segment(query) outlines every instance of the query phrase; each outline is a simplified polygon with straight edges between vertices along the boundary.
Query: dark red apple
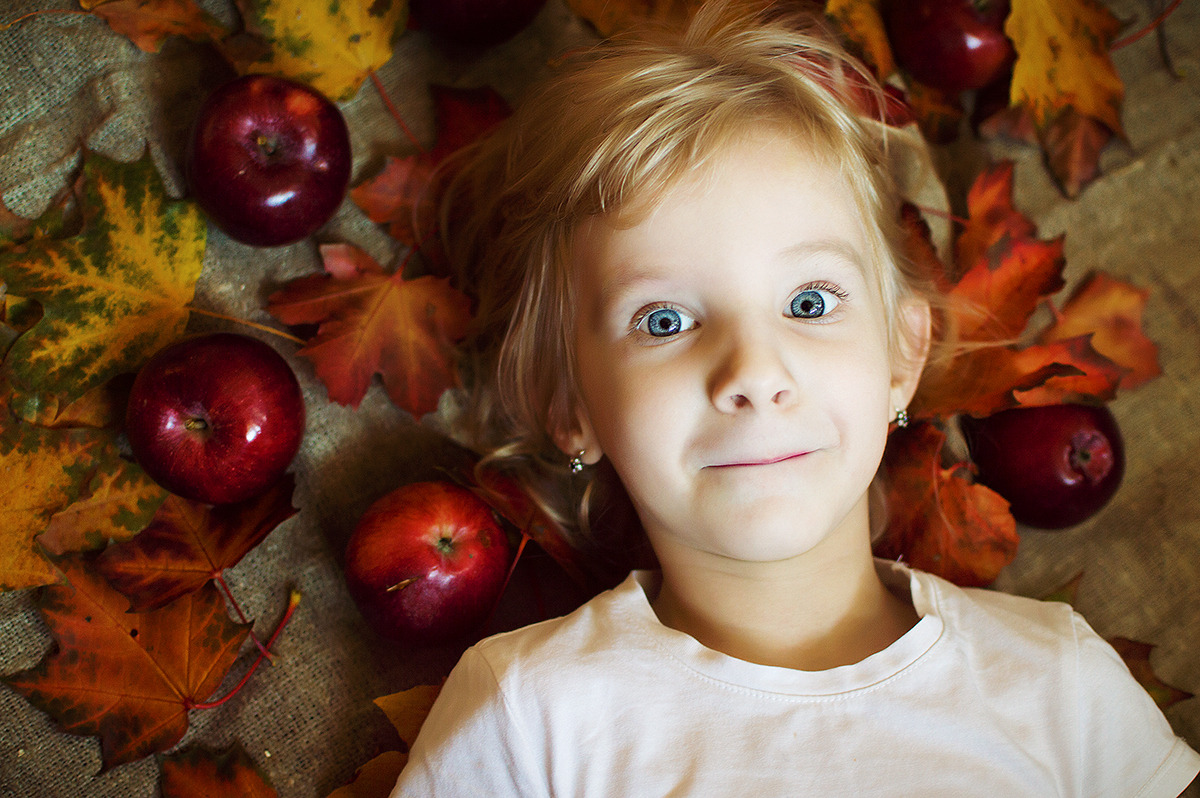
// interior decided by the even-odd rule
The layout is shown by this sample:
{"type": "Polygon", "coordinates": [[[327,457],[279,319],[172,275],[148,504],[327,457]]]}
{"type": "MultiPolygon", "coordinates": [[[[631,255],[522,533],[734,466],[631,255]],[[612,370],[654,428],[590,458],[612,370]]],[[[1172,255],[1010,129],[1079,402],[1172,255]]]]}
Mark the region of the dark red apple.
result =
{"type": "Polygon", "coordinates": [[[371,627],[382,636],[419,644],[452,640],[477,630],[490,614],[504,586],[510,565],[510,546],[490,507],[471,491],[448,482],[418,482],[401,487],[377,500],[361,517],[347,545],[344,570],[348,590],[371,627]]]}
{"type": "Polygon", "coordinates": [[[317,91],[301,83],[265,75],[246,75],[217,88],[204,102],[195,119],[185,155],[185,167],[192,196],[216,226],[238,241],[255,246],[277,246],[304,239],[326,223],[341,204],[350,179],[351,149],[347,126],[337,106],[317,91]]]}
{"type": "Polygon", "coordinates": [[[1015,52],[1003,29],[1009,10],[1009,0],[885,0],[882,10],[887,33],[896,61],[920,83],[949,92],[977,89],[995,81],[1013,61],[1015,52]]]}
{"type": "Polygon", "coordinates": [[[184,339],[157,352],[140,370],[132,386],[126,414],[126,432],[133,455],[149,476],[168,491],[193,500],[214,504],[232,503],[257,496],[282,477],[299,448],[305,425],[305,408],[298,380],[286,361],[269,345],[253,337],[230,333],[214,333],[184,339]]]}
{"type": "Polygon", "coordinates": [[[1120,486],[1124,470],[1124,443],[1115,419],[1106,406],[1072,405],[1010,409],[982,419],[963,419],[963,427],[972,459],[979,470],[979,480],[1009,501],[1014,518],[1025,525],[1045,529],[1060,529],[1085,521],[1106,504],[1120,486]]]}
{"type": "Polygon", "coordinates": [[[410,0],[410,10],[415,27],[458,44],[481,47],[493,45],[505,41],[530,24],[547,0],[410,0]]]}

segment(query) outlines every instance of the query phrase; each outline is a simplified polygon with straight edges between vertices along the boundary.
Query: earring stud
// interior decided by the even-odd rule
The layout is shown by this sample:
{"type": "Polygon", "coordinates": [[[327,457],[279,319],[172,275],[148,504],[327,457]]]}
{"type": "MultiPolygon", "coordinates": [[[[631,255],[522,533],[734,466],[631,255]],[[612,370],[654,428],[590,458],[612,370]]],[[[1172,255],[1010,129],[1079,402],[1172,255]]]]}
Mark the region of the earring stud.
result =
{"type": "Polygon", "coordinates": [[[581,450],[570,460],[569,467],[571,473],[576,475],[582,472],[585,466],[582,458],[583,458],[587,450],[581,450]]]}
{"type": "Polygon", "coordinates": [[[908,426],[909,422],[909,415],[906,408],[898,408],[895,409],[896,413],[894,420],[894,422],[898,428],[904,428],[908,426]]]}

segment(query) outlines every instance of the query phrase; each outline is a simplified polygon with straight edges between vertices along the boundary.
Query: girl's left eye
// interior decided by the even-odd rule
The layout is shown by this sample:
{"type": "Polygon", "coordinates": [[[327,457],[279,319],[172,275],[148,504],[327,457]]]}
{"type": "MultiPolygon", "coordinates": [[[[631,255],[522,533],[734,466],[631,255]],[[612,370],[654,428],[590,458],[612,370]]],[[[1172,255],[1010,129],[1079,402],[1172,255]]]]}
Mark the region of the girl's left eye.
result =
{"type": "Polygon", "coordinates": [[[634,328],[657,338],[668,338],[691,329],[696,326],[696,321],[685,313],[675,308],[669,307],[656,307],[645,312],[635,321],[634,328]]]}
{"type": "Polygon", "coordinates": [[[801,319],[815,319],[823,317],[830,313],[841,303],[842,299],[835,291],[825,288],[808,288],[797,293],[791,300],[789,310],[793,317],[801,319]]]}

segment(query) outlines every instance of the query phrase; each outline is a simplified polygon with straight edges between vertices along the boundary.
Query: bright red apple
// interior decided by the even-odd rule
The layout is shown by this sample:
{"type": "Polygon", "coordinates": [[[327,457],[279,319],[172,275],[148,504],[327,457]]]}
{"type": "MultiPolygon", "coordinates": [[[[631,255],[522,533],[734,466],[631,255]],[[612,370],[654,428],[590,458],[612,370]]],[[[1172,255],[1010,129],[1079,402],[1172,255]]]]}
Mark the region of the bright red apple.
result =
{"type": "Polygon", "coordinates": [[[980,481],[1009,501],[1014,519],[1029,526],[1046,529],[1059,529],[1075,525],[1089,518],[1108,502],[1120,485],[1124,470],[1124,443],[1115,419],[1106,406],[1074,405],[1009,409],[983,419],[964,418],[963,427],[971,457],[978,469],[980,481]]]}
{"type": "Polygon", "coordinates": [[[157,352],[140,370],[132,386],[126,414],[126,432],[133,455],[149,476],[170,492],[200,502],[219,504],[236,502],[258,495],[282,477],[299,448],[305,425],[305,408],[298,380],[286,361],[269,345],[253,337],[230,333],[214,333],[184,339],[157,352]]]}
{"type": "Polygon", "coordinates": [[[347,545],[344,570],[348,590],[371,627],[384,637],[418,643],[448,641],[477,630],[489,615],[502,592],[510,565],[510,546],[490,507],[471,491],[448,482],[418,482],[401,487],[377,500],[361,517],[347,545]]]}
{"type": "Polygon", "coordinates": [[[246,75],[217,88],[205,101],[195,119],[185,157],[185,166],[192,195],[214,224],[236,240],[255,246],[275,246],[295,242],[313,233],[328,221],[344,199],[351,172],[351,148],[347,126],[337,106],[317,91],[301,83],[265,75],[246,75]]]}
{"type": "Polygon", "coordinates": [[[481,47],[497,44],[510,38],[530,24],[547,0],[410,0],[410,10],[416,27],[458,44],[481,47]]]}
{"type": "Polygon", "coordinates": [[[1013,61],[1015,54],[1012,44],[1004,33],[1004,24],[1009,12],[1009,0],[885,0],[882,8],[886,31],[897,62],[920,83],[950,92],[978,89],[994,81],[1013,61]]]}

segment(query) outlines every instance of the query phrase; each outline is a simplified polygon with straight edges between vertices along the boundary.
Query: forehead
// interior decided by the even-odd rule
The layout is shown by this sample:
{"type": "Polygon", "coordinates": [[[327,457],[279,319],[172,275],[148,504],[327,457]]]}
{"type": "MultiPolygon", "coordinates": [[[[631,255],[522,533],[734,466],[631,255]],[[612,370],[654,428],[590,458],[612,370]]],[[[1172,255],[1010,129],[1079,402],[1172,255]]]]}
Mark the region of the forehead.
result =
{"type": "Polygon", "coordinates": [[[757,128],[725,145],[696,168],[647,197],[639,197],[620,213],[590,218],[577,231],[574,259],[576,284],[609,293],[637,280],[674,277],[677,269],[699,270],[703,263],[748,264],[759,258],[774,262],[816,257],[839,259],[865,272],[870,269],[864,216],[850,185],[832,159],[800,144],[779,128],[757,128]]]}

